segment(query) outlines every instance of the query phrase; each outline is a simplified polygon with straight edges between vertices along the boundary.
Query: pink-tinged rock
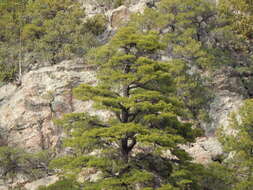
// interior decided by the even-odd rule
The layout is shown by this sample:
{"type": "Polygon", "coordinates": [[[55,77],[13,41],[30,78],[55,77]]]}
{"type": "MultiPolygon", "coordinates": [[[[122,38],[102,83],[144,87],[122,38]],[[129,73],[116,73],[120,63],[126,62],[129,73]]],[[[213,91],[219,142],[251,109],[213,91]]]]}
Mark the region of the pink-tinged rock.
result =
{"type": "Polygon", "coordinates": [[[110,22],[111,20],[111,27],[114,28],[118,28],[118,27],[123,25],[124,24],[129,20],[131,13],[127,7],[123,5],[119,7],[118,8],[113,10],[111,13],[110,22]]]}
{"type": "Polygon", "coordinates": [[[50,176],[34,181],[30,183],[25,184],[25,186],[24,186],[26,190],[36,190],[41,186],[47,186],[54,183],[59,180],[58,176],[54,175],[55,176],[50,176]]]}
{"type": "Polygon", "coordinates": [[[62,114],[71,112],[76,110],[81,110],[85,108],[79,108],[84,104],[79,104],[79,107],[73,105],[75,101],[72,93],[72,89],[79,84],[84,83],[94,83],[96,80],[94,70],[86,69],[87,66],[76,61],[63,61],[62,63],[52,66],[48,66],[31,71],[23,75],[22,81],[22,85],[19,87],[10,84],[0,87],[0,129],[2,134],[4,132],[5,141],[10,145],[22,147],[31,152],[57,146],[59,143],[59,139],[61,136],[61,131],[53,124],[52,119],[54,118],[61,117],[62,114]]]}
{"type": "Polygon", "coordinates": [[[211,162],[215,160],[221,155],[223,154],[223,149],[222,151],[221,145],[218,140],[214,137],[199,137],[201,138],[197,138],[196,142],[189,145],[184,145],[183,147],[193,158],[196,163],[206,164],[211,162]]]}

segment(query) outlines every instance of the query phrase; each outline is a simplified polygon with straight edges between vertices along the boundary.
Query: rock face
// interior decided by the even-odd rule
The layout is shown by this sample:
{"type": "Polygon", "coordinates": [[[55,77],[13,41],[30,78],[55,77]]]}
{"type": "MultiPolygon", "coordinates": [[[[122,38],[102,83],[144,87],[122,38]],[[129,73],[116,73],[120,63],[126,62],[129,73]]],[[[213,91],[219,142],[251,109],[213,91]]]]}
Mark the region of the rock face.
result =
{"type": "Polygon", "coordinates": [[[196,143],[191,144],[187,146],[184,146],[184,149],[193,157],[194,161],[194,162],[204,164],[211,163],[209,162],[216,161],[219,157],[219,156],[223,154],[223,151],[219,142],[216,138],[212,137],[201,137],[196,140],[196,143]]]}
{"type": "MultiPolygon", "coordinates": [[[[246,96],[246,92],[241,81],[236,77],[230,77],[231,75],[232,69],[226,68],[222,69],[216,73],[215,73],[213,81],[214,81],[213,85],[214,93],[214,98],[211,104],[210,105],[209,116],[211,120],[211,122],[207,124],[203,123],[202,127],[204,128],[206,132],[206,136],[214,136],[215,134],[216,129],[220,127],[224,127],[227,128],[228,124],[228,120],[230,113],[231,113],[237,110],[242,104],[242,103],[246,96]]],[[[227,132],[229,133],[229,128],[227,132]]]]}
{"type": "Polygon", "coordinates": [[[213,80],[213,84],[214,96],[213,100],[210,105],[209,115],[210,119],[210,123],[202,123],[202,127],[205,131],[206,137],[202,137],[197,139],[195,143],[185,148],[190,154],[196,162],[200,163],[205,164],[217,159],[223,152],[221,146],[215,135],[217,129],[223,127],[228,135],[231,131],[229,128],[229,118],[230,114],[238,109],[242,104],[243,100],[245,97],[246,92],[240,80],[236,77],[230,77],[232,70],[228,68],[225,69],[222,69],[214,75],[213,80]]]}
{"type": "Polygon", "coordinates": [[[0,97],[1,101],[0,106],[0,129],[3,131],[5,139],[9,144],[14,146],[17,145],[22,147],[29,151],[38,151],[43,149],[47,149],[51,147],[56,147],[60,140],[61,132],[53,125],[52,118],[58,117],[65,113],[76,111],[80,110],[81,105],[80,101],[74,100],[72,96],[72,88],[81,83],[95,83],[95,75],[94,71],[90,71],[88,67],[82,64],[79,64],[75,61],[66,61],[54,66],[45,67],[26,73],[23,77],[21,87],[19,87],[9,84],[0,88],[0,97]]]}
{"type": "Polygon", "coordinates": [[[121,26],[127,22],[130,18],[131,14],[136,13],[143,13],[146,7],[150,7],[155,5],[156,0],[133,0],[127,5],[123,5],[111,11],[108,11],[107,15],[108,15],[110,21],[111,27],[115,29],[121,26]]]}
{"type": "Polygon", "coordinates": [[[88,17],[91,17],[96,15],[97,14],[102,14],[106,15],[109,21],[109,30],[114,30],[123,25],[128,21],[132,13],[143,13],[145,8],[148,6],[152,6],[158,0],[130,0],[125,2],[125,3],[118,7],[114,7],[115,9],[109,7],[105,5],[107,3],[102,3],[102,0],[99,4],[96,0],[79,0],[82,4],[88,17]]]}
{"type": "Polygon", "coordinates": [[[45,184],[48,185],[55,183],[57,181],[58,181],[59,178],[56,176],[50,176],[43,178],[33,182],[25,184],[24,188],[28,190],[37,190],[40,186],[44,186],[45,184]]]}
{"type": "MultiPolygon", "coordinates": [[[[73,98],[72,93],[72,89],[79,84],[83,83],[92,84],[96,84],[96,79],[95,68],[90,67],[81,63],[78,59],[73,61],[64,61],[58,65],[39,67],[33,68],[22,77],[22,83],[20,87],[13,84],[8,84],[0,87],[0,145],[9,145],[22,147],[31,152],[39,151],[44,149],[53,148],[58,148],[63,134],[61,130],[54,126],[52,119],[60,117],[63,113],[88,111],[92,114],[98,115],[104,119],[109,117],[111,113],[103,112],[99,112],[92,109],[91,102],[84,103],[73,98]]],[[[202,127],[205,129],[206,137],[197,138],[196,143],[183,146],[192,156],[196,162],[205,164],[217,159],[222,153],[222,148],[215,136],[216,129],[220,127],[227,127],[229,114],[237,109],[242,103],[245,93],[241,83],[237,78],[229,77],[230,69],[221,70],[215,74],[213,86],[215,96],[210,106],[209,114],[211,121],[210,123],[202,123],[202,127]]],[[[114,10],[107,10],[107,14],[110,20],[111,29],[116,29],[127,21],[132,13],[142,12],[146,6],[152,5],[155,0],[132,0],[130,5],[123,5],[114,10]]],[[[28,190],[34,190],[39,186],[53,183],[58,179],[57,176],[50,176],[27,184],[27,180],[19,180],[26,183],[24,187],[28,190]]],[[[79,0],[83,2],[89,16],[104,12],[103,8],[85,3],[92,0],[79,0]]],[[[85,174],[89,180],[94,181],[100,176],[94,170],[87,170],[85,174]]],[[[8,188],[0,179],[0,190],[7,190],[8,188]]]]}
{"type": "Polygon", "coordinates": [[[131,14],[129,10],[126,6],[121,6],[111,12],[110,21],[112,29],[113,28],[117,28],[128,21],[130,17],[131,14]]]}

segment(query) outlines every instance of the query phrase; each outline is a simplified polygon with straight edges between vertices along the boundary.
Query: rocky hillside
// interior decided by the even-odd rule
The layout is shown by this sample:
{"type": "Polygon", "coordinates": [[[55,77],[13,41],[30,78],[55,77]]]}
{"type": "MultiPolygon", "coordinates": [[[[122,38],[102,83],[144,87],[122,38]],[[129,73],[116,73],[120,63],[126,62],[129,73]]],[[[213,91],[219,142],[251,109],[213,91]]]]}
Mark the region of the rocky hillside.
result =
{"type": "MultiPolygon", "coordinates": [[[[62,129],[55,125],[54,120],[61,117],[67,113],[77,113],[86,111],[105,120],[111,117],[112,113],[104,111],[97,111],[93,109],[91,101],[85,102],[77,99],[73,94],[73,89],[82,84],[97,85],[97,66],[86,63],[82,58],[73,58],[69,59],[61,60],[55,64],[46,62],[37,64],[32,63],[33,66],[24,68],[18,83],[14,80],[2,84],[0,88],[0,142],[1,146],[8,146],[21,148],[29,153],[34,153],[46,150],[54,150],[56,154],[63,154],[68,150],[62,147],[62,140],[66,135],[62,129]]],[[[208,117],[208,121],[198,121],[200,126],[204,131],[201,137],[197,137],[196,142],[183,145],[183,147],[193,158],[195,162],[202,164],[208,164],[217,160],[224,155],[223,148],[217,137],[217,130],[221,128],[225,129],[226,133],[230,134],[229,122],[231,113],[238,110],[243,104],[244,100],[250,97],[249,90],[245,85],[245,79],[237,75],[233,75],[235,69],[230,66],[210,72],[202,73],[198,73],[202,76],[208,76],[210,79],[208,83],[213,95],[206,110],[208,117]]],[[[108,22],[106,26],[106,30],[98,37],[102,44],[106,43],[116,33],[119,28],[127,23],[135,13],[143,13],[146,6],[154,10],[156,6],[156,2],[152,0],[138,0],[115,7],[107,7],[97,1],[93,1],[79,0],[85,10],[86,18],[91,18],[98,14],[102,14],[106,16],[108,22]]],[[[48,185],[54,183],[58,180],[58,176],[50,172],[40,176],[40,179],[31,179],[22,173],[15,176],[11,179],[0,179],[0,190],[6,190],[21,186],[25,190],[35,190],[41,185],[48,185]]],[[[170,57],[169,52],[166,56],[170,57]]],[[[92,176],[92,171],[91,174],[86,174],[92,176]]]]}

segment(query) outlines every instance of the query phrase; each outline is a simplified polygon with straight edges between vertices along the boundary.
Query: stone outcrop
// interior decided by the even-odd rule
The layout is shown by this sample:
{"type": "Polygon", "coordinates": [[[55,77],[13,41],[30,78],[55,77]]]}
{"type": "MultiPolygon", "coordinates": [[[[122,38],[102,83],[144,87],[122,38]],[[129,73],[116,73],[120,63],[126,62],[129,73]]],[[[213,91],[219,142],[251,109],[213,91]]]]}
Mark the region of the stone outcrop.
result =
{"type": "MultiPolygon", "coordinates": [[[[72,94],[72,89],[79,84],[83,83],[92,84],[96,84],[96,77],[95,68],[85,65],[79,60],[72,61],[64,61],[59,64],[51,66],[47,65],[34,67],[29,71],[23,75],[21,87],[14,84],[6,84],[0,88],[0,145],[9,145],[22,147],[31,152],[39,151],[44,149],[53,148],[59,149],[61,138],[63,134],[61,130],[54,125],[52,119],[61,117],[63,113],[88,111],[92,114],[98,115],[103,119],[110,117],[110,113],[102,111],[96,111],[92,109],[92,102],[85,103],[75,99],[72,94]]],[[[235,77],[229,77],[230,70],[226,68],[226,70],[221,70],[215,74],[213,80],[214,98],[210,105],[209,115],[211,123],[202,123],[202,127],[205,129],[206,137],[199,137],[195,143],[183,146],[196,162],[204,164],[217,160],[222,153],[222,149],[220,144],[215,136],[216,129],[220,127],[227,127],[229,114],[237,109],[241,105],[246,93],[240,80],[235,77]]],[[[84,4],[87,15],[90,16],[101,13],[105,13],[108,17],[110,21],[110,25],[109,30],[114,30],[129,20],[131,13],[143,12],[145,7],[154,2],[151,0],[132,0],[130,5],[123,5],[113,10],[103,10],[103,8],[87,3],[90,0],[81,0],[84,4]]],[[[29,182],[21,176],[17,180],[21,183],[25,183],[24,186],[27,190],[34,190],[39,186],[53,183],[58,179],[57,176],[49,176],[33,182],[29,182]]],[[[82,178],[86,180],[94,181],[99,177],[99,173],[91,169],[83,172],[82,178]]],[[[0,190],[6,190],[9,188],[4,182],[0,180],[0,190]]],[[[163,57],[164,60],[169,59],[169,57],[163,57]]]]}
{"type": "MultiPolygon", "coordinates": [[[[114,30],[121,26],[125,24],[129,21],[131,14],[136,13],[143,13],[145,8],[148,6],[150,6],[154,5],[157,0],[131,0],[126,2],[120,6],[118,7],[110,7],[106,6],[106,3],[102,3],[102,1],[98,3],[96,0],[79,0],[82,4],[86,14],[87,14],[87,17],[91,17],[96,15],[97,14],[102,14],[106,15],[109,21],[108,31],[109,30],[114,30]]],[[[107,4],[111,4],[109,3],[107,3],[107,4]]]]}
{"type": "Polygon", "coordinates": [[[54,183],[59,180],[58,176],[57,176],[53,175],[55,176],[50,176],[34,181],[30,183],[25,184],[24,188],[28,190],[36,190],[41,186],[47,185],[45,186],[47,186],[54,183]]]}
{"type": "Polygon", "coordinates": [[[154,3],[157,1],[153,0],[132,0],[130,3],[130,4],[123,5],[113,10],[108,11],[107,14],[109,18],[110,24],[110,25],[113,29],[117,29],[119,27],[123,25],[128,21],[129,21],[131,14],[138,13],[143,13],[146,7],[154,5],[154,3]]]}
{"type": "Polygon", "coordinates": [[[185,148],[190,154],[196,162],[204,164],[214,161],[223,153],[221,145],[217,139],[216,134],[217,129],[221,128],[225,129],[224,131],[228,134],[230,134],[231,130],[229,127],[229,117],[231,113],[237,110],[242,104],[245,98],[247,93],[243,87],[243,85],[238,77],[231,77],[232,68],[225,68],[215,73],[213,77],[213,87],[214,97],[210,105],[210,109],[208,110],[210,121],[209,123],[202,123],[201,125],[205,132],[206,137],[197,138],[196,143],[192,144],[185,148]]]}
{"type": "MultiPolygon", "coordinates": [[[[232,69],[231,69],[227,67],[227,68],[222,69],[214,74],[213,79],[213,84],[214,98],[210,105],[209,115],[211,122],[207,123],[202,123],[202,127],[204,128],[206,132],[206,136],[215,136],[215,133],[216,129],[221,127],[226,128],[229,124],[228,120],[231,113],[235,111],[241,106],[243,101],[245,98],[247,93],[243,86],[244,86],[241,81],[238,77],[231,77],[231,75],[232,69]]],[[[229,133],[229,129],[227,129],[228,134],[229,133]]]]}
{"type": "Polygon", "coordinates": [[[213,161],[217,161],[219,157],[223,154],[223,149],[222,151],[221,145],[218,140],[214,137],[199,137],[201,138],[197,138],[195,143],[188,145],[183,146],[183,147],[193,158],[194,162],[203,164],[207,164],[213,161]]]}
{"type": "Polygon", "coordinates": [[[72,97],[72,88],[81,83],[95,83],[95,73],[83,64],[77,63],[77,61],[65,61],[57,65],[44,67],[37,70],[33,70],[25,74],[22,79],[22,85],[19,87],[9,84],[0,88],[0,128],[5,139],[9,145],[17,145],[22,147],[29,151],[37,151],[50,148],[51,147],[57,147],[62,132],[53,125],[52,119],[59,117],[64,113],[79,111],[82,103],[72,97]]]}
{"type": "Polygon", "coordinates": [[[113,28],[117,28],[119,27],[128,21],[130,17],[131,13],[130,10],[125,6],[123,5],[119,7],[111,12],[110,21],[112,29],[113,28]]]}

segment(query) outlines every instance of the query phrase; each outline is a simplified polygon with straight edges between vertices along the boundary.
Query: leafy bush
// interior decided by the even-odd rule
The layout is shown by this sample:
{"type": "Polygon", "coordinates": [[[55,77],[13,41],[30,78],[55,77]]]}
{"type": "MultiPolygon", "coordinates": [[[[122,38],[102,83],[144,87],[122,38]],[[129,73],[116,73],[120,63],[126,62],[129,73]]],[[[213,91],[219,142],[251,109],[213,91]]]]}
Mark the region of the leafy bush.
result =
{"type": "Polygon", "coordinates": [[[27,21],[22,29],[22,37],[26,39],[25,43],[28,52],[32,51],[38,54],[42,60],[50,62],[53,64],[55,64],[62,60],[72,58],[70,57],[78,56],[82,57],[84,53],[84,47],[86,46],[86,42],[84,37],[86,33],[82,20],[85,16],[84,10],[80,8],[82,6],[76,2],[68,0],[64,0],[60,1],[56,0],[49,1],[45,0],[36,1],[30,2],[27,5],[26,11],[24,16],[27,21]]]}

